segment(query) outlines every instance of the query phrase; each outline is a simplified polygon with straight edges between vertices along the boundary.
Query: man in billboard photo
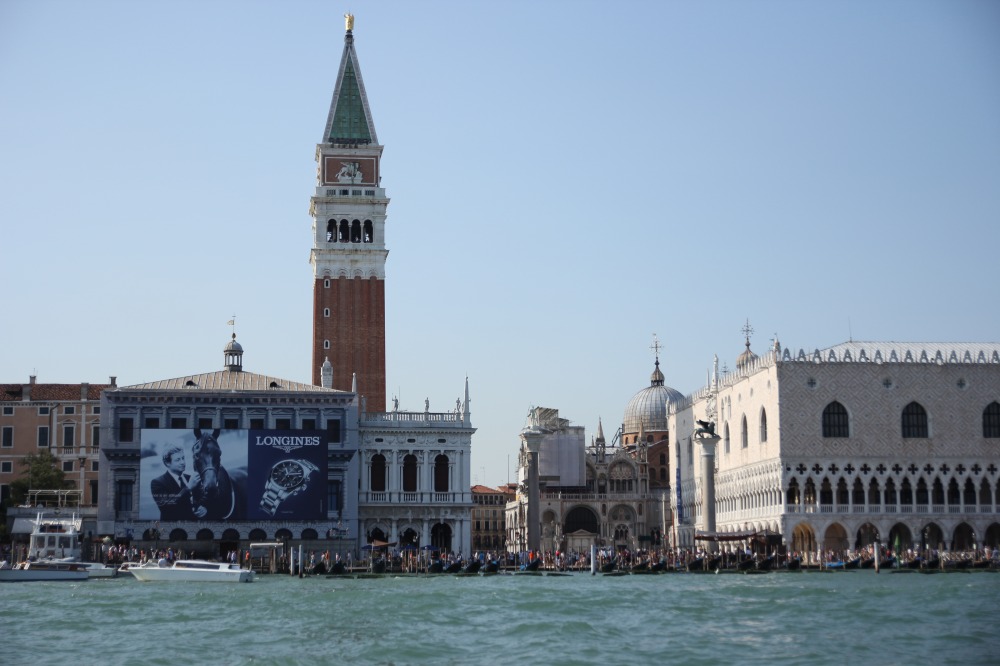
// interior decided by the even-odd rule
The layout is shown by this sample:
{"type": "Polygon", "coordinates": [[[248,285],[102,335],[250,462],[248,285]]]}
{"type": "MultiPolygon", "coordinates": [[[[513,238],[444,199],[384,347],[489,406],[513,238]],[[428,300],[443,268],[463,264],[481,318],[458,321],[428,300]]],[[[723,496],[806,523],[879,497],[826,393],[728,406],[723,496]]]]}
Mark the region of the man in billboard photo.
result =
{"type": "Polygon", "coordinates": [[[186,464],[184,448],[179,445],[175,445],[168,448],[162,455],[162,460],[167,471],[150,482],[151,494],[159,509],[161,521],[174,521],[193,520],[204,517],[208,510],[202,506],[192,506],[192,491],[199,486],[201,480],[198,473],[185,474],[186,464]]]}

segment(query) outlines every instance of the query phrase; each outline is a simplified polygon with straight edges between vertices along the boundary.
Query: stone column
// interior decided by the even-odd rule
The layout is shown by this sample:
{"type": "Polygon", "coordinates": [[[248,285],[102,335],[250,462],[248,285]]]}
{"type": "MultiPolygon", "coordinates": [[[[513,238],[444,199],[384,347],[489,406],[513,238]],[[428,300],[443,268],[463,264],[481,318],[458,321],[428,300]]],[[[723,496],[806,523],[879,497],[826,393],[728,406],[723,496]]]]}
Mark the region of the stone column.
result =
{"type": "MultiPolygon", "coordinates": [[[[696,438],[702,447],[702,503],[704,531],[709,532],[716,532],[715,504],[716,503],[715,482],[714,476],[715,472],[715,460],[716,448],[720,438],[716,436],[707,436],[696,438]]],[[[718,551],[718,542],[707,542],[706,550],[713,553],[718,551]]]]}
{"type": "Polygon", "coordinates": [[[527,523],[527,546],[529,550],[540,550],[541,546],[540,501],[538,458],[541,443],[546,432],[536,427],[523,429],[521,436],[526,448],[528,456],[528,507],[526,519],[527,523]]]}

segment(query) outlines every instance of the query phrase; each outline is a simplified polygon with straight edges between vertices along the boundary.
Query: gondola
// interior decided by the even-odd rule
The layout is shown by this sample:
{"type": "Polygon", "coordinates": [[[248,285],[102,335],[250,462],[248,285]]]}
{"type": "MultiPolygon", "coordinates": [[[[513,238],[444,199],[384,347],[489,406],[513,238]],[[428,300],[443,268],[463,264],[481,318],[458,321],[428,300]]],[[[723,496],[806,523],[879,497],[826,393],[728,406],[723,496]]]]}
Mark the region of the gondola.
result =
{"type": "Polygon", "coordinates": [[[434,574],[438,574],[443,573],[444,569],[444,563],[441,559],[433,561],[428,570],[428,573],[434,574]]]}
{"type": "Polygon", "coordinates": [[[772,555],[765,558],[759,561],[756,566],[756,570],[761,571],[771,571],[774,567],[776,558],[772,555]]]}
{"type": "Polygon", "coordinates": [[[462,568],[462,563],[460,560],[456,560],[448,565],[444,570],[444,573],[452,574],[460,572],[462,568]]]}
{"type": "Polygon", "coordinates": [[[344,562],[340,561],[336,561],[331,564],[329,572],[330,575],[341,575],[346,573],[346,568],[344,562]]]}
{"type": "Polygon", "coordinates": [[[600,568],[601,573],[608,573],[614,571],[617,565],[617,557],[602,564],[600,568]]]}
{"type": "Polygon", "coordinates": [[[844,569],[852,570],[861,568],[862,558],[858,557],[844,562],[844,569]]]}
{"type": "Polygon", "coordinates": [[[482,564],[478,559],[472,559],[459,571],[459,573],[467,575],[477,574],[481,568],[482,564]]]}
{"type": "Polygon", "coordinates": [[[664,571],[666,567],[666,561],[663,559],[661,559],[650,566],[651,571],[659,572],[664,571]]]}
{"type": "Polygon", "coordinates": [[[371,572],[377,574],[383,574],[386,572],[387,564],[386,560],[383,558],[378,558],[373,560],[371,566],[371,572]]]}
{"type": "Polygon", "coordinates": [[[790,559],[784,564],[784,568],[789,571],[801,571],[801,558],[795,557],[790,559]]]}
{"type": "Polygon", "coordinates": [[[647,572],[649,569],[649,565],[648,561],[644,560],[645,561],[638,562],[631,567],[631,572],[636,573],[647,572]]]}
{"type": "Polygon", "coordinates": [[[755,568],[755,561],[752,557],[748,557],[738,562],[737,567],[738,571],[747,571],[755,568]]]}
{"type": "Polygon", "coordinates": [[[483,568],[483,573],[499,573],[499,564],[496,560],[492,560],[487,562],[483,568]]]}
{"type": "Polygon", "coordinates": [[[532,560],[525,564],[521,564],[520,571],[525,572],[533,572],[538,571],[541,563],[541,558],[537,558],[532,560]]]}

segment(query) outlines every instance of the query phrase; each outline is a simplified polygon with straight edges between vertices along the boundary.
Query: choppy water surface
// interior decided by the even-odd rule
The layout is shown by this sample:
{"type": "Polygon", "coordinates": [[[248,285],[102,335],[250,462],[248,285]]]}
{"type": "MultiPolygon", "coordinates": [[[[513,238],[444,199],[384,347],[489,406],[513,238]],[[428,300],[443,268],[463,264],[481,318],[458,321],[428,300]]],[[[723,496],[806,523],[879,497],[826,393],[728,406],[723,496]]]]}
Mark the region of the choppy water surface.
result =
{"type": "Polygon", "coordinates": [[[11,583],[0,585],[0,663],[178,664],[183,663],[252,664],[284,663],[447,664],[543,663],[566,664],[750,664],[1000,664],[1000,574],[896,574],[861,571],[832,573],[776,573],[765,575],[703,575],[681,574],[610,577],[575,574],[570,576],[406,577],[371,579],[298,578],[262,575],[254,584],[141,583],[130,578],[72,583],[11,583]]]}

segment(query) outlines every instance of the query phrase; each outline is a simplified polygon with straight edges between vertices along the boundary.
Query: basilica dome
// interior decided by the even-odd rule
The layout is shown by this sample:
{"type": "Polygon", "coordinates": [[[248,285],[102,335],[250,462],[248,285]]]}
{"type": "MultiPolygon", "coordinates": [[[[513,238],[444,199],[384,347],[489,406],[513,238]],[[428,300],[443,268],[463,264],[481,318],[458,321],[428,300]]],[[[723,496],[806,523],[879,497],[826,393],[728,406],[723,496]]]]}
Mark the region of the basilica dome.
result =
{"type": "Polygon", "coordinates": [[[644,432],[661,432],[667,430],[667,415],[666,402],[679,400],[684,397],[679,391],[664,385],[664,376],[659,368],[659,363],[657,358],[655,368],[650,378],[650,386],[641,390],[634,395],[626,407],[623,420],[623,433],[637,433],[642,425],[644,432]]]}

